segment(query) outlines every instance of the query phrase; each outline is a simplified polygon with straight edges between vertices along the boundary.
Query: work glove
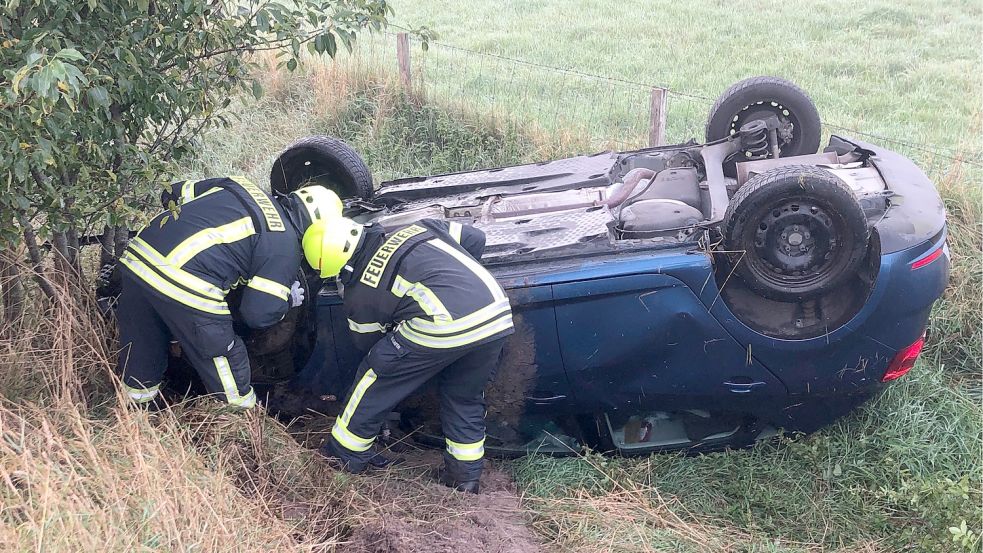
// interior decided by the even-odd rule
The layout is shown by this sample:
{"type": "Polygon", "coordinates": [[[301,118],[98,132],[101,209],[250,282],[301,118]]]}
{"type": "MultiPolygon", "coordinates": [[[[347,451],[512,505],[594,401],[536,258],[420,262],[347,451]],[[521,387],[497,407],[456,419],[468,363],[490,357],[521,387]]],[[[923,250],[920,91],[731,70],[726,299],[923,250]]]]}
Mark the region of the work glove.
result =
{"type": "Polygon", "coordinates": [[[291,285],[289,296],[290,307],[297,307],[303,304],[305,297],[305,291],[298,280],[291,285]]]}

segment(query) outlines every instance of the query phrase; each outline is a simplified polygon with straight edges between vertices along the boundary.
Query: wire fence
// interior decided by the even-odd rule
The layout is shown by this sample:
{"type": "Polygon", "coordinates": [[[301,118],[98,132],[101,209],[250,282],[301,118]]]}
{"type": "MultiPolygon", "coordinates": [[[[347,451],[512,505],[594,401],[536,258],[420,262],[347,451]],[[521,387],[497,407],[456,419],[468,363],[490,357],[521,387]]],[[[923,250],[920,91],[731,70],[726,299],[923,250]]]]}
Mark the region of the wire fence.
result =
{"type": "MultiPolygon", "coordinates": [[[[414,89],[464,111],[502,117],[521,123],[523,127],[574,137],[591,150],[624,150],[648,146],[650,119],[650,95],[653,88],[664,88],[668,95],[665,135],[668,144],[704,139],[706,117],[716,98],[674,89],[659,83],[648,83],[590,73],[571,68],[562,68],[485,52],[479,52],[440,42],[430,41],[425,51],[418,39],[410,37],[409,78],[414,89]]],[[[921,143],[824,122],[824,142],[829,133],[842,134],[881,144],[911,157],[930,170],[958,163],[983,169],[983,152],[921,143]]],[[[397,33],[384,32],[361,40],[352,56],[361,64],[371,64],[375,70],[400,76],[397,58],[397,33]]]]}

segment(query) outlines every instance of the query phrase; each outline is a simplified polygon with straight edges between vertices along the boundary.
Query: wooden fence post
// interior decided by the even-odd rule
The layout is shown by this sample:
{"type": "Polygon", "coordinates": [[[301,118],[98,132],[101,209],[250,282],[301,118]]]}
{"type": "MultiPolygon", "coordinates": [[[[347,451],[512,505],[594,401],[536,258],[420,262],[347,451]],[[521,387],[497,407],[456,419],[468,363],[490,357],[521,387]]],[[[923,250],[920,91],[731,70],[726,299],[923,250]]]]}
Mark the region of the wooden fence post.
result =
{"type": "Polygon", "coordinates": [[[396,46],[398,67],[401,81],[404,87],[411,88],[411,68],[410,61],[409,42],[407,33],[398,33],[397,36],[396,46]]]}
{"type": "Polygon", "coordinates": [[[655,87],[651,89],[650,102],[649,144],[650,147],[665,145],[665,132],[667,105],[668,96],[667,89],[655,87]]]}

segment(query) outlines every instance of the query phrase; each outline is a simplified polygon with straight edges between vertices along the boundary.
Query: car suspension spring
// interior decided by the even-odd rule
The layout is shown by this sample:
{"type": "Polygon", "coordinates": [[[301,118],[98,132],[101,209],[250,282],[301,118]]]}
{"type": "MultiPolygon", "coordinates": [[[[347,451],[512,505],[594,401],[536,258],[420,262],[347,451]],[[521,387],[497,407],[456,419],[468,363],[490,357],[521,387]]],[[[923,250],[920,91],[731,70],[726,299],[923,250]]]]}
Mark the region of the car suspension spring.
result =
{"type": "Polygon", "coordinates": [[[742,129],[742,144],[745,155],[748,159],[763,159],[768,157],[770,151],[768,136],[768,129],[764,124],[758,125],[747,124],[742,129]]]}

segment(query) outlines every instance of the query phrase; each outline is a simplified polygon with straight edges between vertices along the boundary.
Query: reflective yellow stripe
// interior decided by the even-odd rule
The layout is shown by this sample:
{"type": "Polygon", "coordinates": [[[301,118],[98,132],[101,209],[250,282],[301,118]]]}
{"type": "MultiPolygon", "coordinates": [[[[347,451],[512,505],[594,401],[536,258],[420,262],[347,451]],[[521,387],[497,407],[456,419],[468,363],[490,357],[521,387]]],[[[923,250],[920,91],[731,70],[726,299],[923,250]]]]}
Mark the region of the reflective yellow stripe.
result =
{"type": "Polygon", "coordinates": [[[195,198],[195,181],[186,180],[181,186],[181,203],[189,202],[195,198]]]}
{"type": "Polygon", "coordinates": [[[513,327],[511,314],[462,334],[438,337],[416,332],[407,324],[400,325],[398,330],[400,334],[409,340],[419,345],[430,348],[441,349],[458,347],[474,343],[489,337],[495,334],[509,329],[513,327]]]}
{"type": "Polygon", "coordinates": [[[209,297],[217,301],[223,301],[229,290],[224,290],[198,277],[171,265],[169,261],[161,254],[138,236],[133,238],[129,243],[129,247],[146,259],[156,269],[172,280],[191,290],[209,297]]]}
{"type": "Polygon", "coordinates": [[[477,442],[471,443],[459,443],[445,438],[447,452],[456,459],[463,461],[473,461],[481,459],[484,453],[483,445],[485,440],[484,438],[477,442]]]}
{"type": "Polygon", "coordinates": [[[226,357],[222,356],[213,358],[214,364],[225,394],[227,402],[232,403],[232,399],[239,399],[239,393],[237,385],[231,371],[231,368],[226,357]]]}
{"type": "Polygon", "coordinates": [[[132,256],[131,252],[126,252],[120,261],[136,275],[163,295],[190,307],[206,312],[221,315],[226,315],[230,314],[229,308],[225,302],[206,299],[187,292],[161,277],[160,275],[141,261],[132,256]]]}
{"type": "Polygon", "coordinates": [[[194,189],[195,187],[195,182],[188,180],[183,183],[180,195],[182,202],[187,202],[195,199],[194,189]]]}
{"type": "Polygon", "coordinates": [[[341,422],[347,427],[354,412],[362,398],[366,390],[376,381],[377,376],[373,369],[368,369],[353,390],[351,397],[344,411],[338,419],[341,422]]]}
{"type": "Polygon", "coordinates": [[[453,222],[449,222],[449,233],[452,239],[453,239],[460,244],[462,239],[462,235],[463,227],[461,223],[453,222]]]}
{"type": "Polygon", "coordinates": [[[424,312],[435,320],[444,323],[452,322],[452,318],[448,311],[439,299],[431,290],[421,283],[415,283],[407,281],[400,276],[396,274],[391,292],[398,297],[403,297],[408,295],[416,301],[424,312]]]}
{"type": "Polygon", "coordinates": [[[468,255],[460,251],[453,246],[439,239],[434,239],[426,242],[426,244],[430,245],[450,255],[463,264],[474,274],[479,277],[486,286],[495,300],[500,300],[506,297],[501,287],[492,275],[488,271],[472,258],[468,255]]]}
{"type": "Polygon", "coordinates": [[[123,386],[129,398],[136,403],[142,403],[150,401],[159,394],[159,384],[149,388],[134,388],[124,384],[123,386]]]}
{"type": "Polygon", "coordinates": [[[290,289],[281,284],[266,278],[258,276],[255,276],[248,281],[247,287],[270,294],[282,300],[286,300],[289,297],[290,289]]]}
{"type": "Polygon", "coordinates": [[[355,332],[362,333],[385,332],[386,328],[380,323],[375,322],[371,323],[358,323],[348,318],[348,323],[349,329],[355,332]]]}
{"type": "Polygon", "coordinates": [[[222,190],[220,187],[213,187],[198,195],[194,195],[195,182],[191,181],[185,181],[185,183],[182,187],[181,200],[181,204],[185,205],[202,198],[222,190]]]}
{"type": "Polygon", "coordinates": [[[374,441],[374,437],[368,439],[362,438],[349,431],[346,425],[337,421],[332,429],[331,434],[335,439],[339,443],[347,449],[358,452],[362,452],[368,450],[372,445],[374,441]]]}
{"type": "Polygon", "coordinates": [[[250,408],[254,406],[256,402],[256,397],[252,387],[246,395],[240,396],[238,388],[226,356],[212,358],[220,380],[222,384],[227,403],[234,406],[245,408],[250,408]]]}
{"type": "Polygon", "coordinates": [[[451,334],[466,331],[496,318],[504,312],[510,309],[509,299],[504,299],[480,309],[466,316],[455,319],[450,322],[433,322],[420,318],[411,319],[405,322],[414,330],[429,334],[451,334]]]}
{"type": "Polygon", "coordinates": [[[241,397],[238,402],[232,404],[238,407],[245,409],[249,409],[254,407],[256,403],[257,399],[256,395],[251,386],[249,391],[246,395],[241,397]]]}
{"type": "Polygon", "coordinates": [[[251,217],[245,217],[230,223],[216,227],[204,229],[194,234],[177,245],[168,255],[166,259],[169,264],[176,267],[181,267],[194,257],[203,251],[215,245],[233,243],[256,234],[251,217]]]}
{"type": "Polygon", "coordinates": [[[355,387],[343,413],[337,418],[331,432],[333,437],[342,445],[350,450],[360,452],[369,449],[374,441],[374,436],[370,438],[362,438],[349,431],[348,426],[353,415],[366,391],[377,380],[377,375],[372,369],[368,369],[355,387]]]}

